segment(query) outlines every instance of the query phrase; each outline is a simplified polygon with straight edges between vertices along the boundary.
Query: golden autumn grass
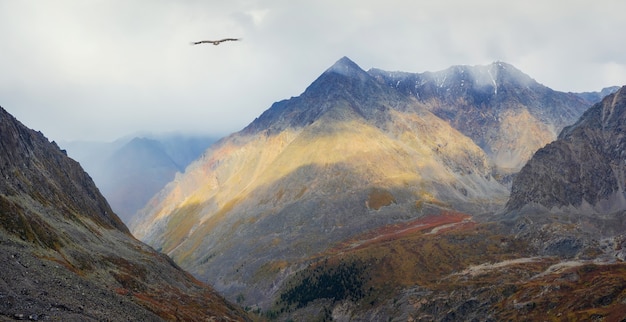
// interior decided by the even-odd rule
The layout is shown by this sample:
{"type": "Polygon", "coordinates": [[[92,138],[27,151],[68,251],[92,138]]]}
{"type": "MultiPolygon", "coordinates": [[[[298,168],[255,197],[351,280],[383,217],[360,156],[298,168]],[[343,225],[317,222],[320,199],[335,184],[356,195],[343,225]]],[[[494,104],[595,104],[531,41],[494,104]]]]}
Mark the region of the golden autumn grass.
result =
{"type": "MultiPolygon", "coordinates": [[[[466,267],[489,261],[494,262],[524,256],[523,251],[526,247],[522,243],[501,235],[491,233],[488,226],[475,224],[467,214],[448,212],[440,215],[429,216],[398,225],[392,225],[377,229],[340,244],[330,249],[299,274],[286,283],[286,289],[297,288],[302,281],[317,280],[322,276],[328,276],[341,267],[350,267],[364,282],[357,294],[365,294],[362,301],[374,305],[377,299],[391,298],[393,293],[402,287],[411,287],[417,285],[430,288],[439,287],[441,279],[466,267]]],[[[279,303],[279,307],[285,303],[279,303]]]]}
{"type": "Polygon", "coordinates": [[[399,290],[415,287],[427,289],[441,296],[488,296],[489,312],[499,320],[511,321],[526,320],[545,320],[550,321],[602,319],[606,321],[618,321],[626,316],[626,263],[600,264],[591,262],[552,272],[550,267],[561,262],[560,258],[534,256],[528,242],[509,235],[497,233],[492,224],[479,224],[472,221],[470,216],[459,213],[448,212],[437,216],[429,216],[399,225],[388,226],[372,231],[340,244],[319,255],[310,265],[287,281],[284,288],[282,300],[277,302],[274,311],[289,311],[296,308],[301,297],[294,297],[294,290],[317,292],[314,288],[323,278],[342,279],[335,273],[347,267],[362,283],[358,292],[351,289],[339,294],[345,298],[326,298],[332,301],[350,300],[357,301],[362,308],[380,305],[384,299],[394,298],[399,290]],[[486,293],[472,293],[473,290],[488,290],[486,293]],[[309,287],[302,287],[304,281],[309,287]]]}
{"type": "Polygon", "coordinates": [[[550,274],[519,284],[516,292],[496,305],[495,310],[500,312],[499,316],[505,320],[518,320],[521,312],[526,320],[564,321],[587,321],[591,320],[620,321],[626,316],[626,263],[619,263],[606,265],[589,263],[564,270],[557,273],[550,274]]]}

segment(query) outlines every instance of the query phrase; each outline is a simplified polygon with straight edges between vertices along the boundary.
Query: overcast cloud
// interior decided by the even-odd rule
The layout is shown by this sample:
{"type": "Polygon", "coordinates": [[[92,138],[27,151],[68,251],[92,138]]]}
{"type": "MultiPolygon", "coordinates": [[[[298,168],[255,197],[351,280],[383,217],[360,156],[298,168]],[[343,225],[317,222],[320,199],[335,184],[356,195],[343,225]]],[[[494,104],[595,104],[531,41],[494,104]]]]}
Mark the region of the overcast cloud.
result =
{"type": "Polygon", "coordinates": [[[159,0],[64,0],[46,1],[24,0],[0,0],[0,105],[29,127],[42,131],[50,140],[112,140],[139,131],[162,132],[182,131],[224,135],[241,129],[277,101],[301,94],[310,83],[342,56],[348,56],[364,69],[375,68],[413,72],[436,71],[455,65],[479,65],[501,60],[512,64],[544,85],[560,91],[595,91],[607,86],[626,84],[626,44],[624,40],[626,0],[575,1],[543,0],[518,1],[410,0],[369,1],[335,0],[300,1],[286,0],[173,1],[159,0]],[[191,46],[190,41],[240,36],[244,41],[214,45],[191,46]]]}

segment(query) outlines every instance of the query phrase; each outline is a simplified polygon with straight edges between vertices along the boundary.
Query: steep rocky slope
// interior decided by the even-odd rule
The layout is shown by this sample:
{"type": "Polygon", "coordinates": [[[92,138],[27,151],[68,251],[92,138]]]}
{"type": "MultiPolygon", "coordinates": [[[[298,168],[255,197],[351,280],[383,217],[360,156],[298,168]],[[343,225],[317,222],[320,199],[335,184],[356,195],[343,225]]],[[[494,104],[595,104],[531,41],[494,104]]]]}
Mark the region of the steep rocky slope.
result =
{"type": "MultiPolygon", "coordinates": [[[[555,139],[562,128],[575,122],[592,103],[573,93],[564,93],[553,90],[540,84],[511,65],[500,61],[486,66],[454,66],[443,71],[419,73],[390,72],[374,69],[368,71],[381,82],[421,101],[436,115],[447,121],[455,128],[469,137],[484,150],[498,170],[504,175],[519,171],[536,150],[555,139]]],[[[590,99],[595,98],[589,93],[586,97],[590,99]]]]}
{"type": "Polygon", "coordinates": [[[364,231],[387,224],[401,222],[445,209],[460,209],[479,214],[503,206],[507,193],[507,189],[491,177],[492,170],[484,153],[476,144],[429,111],[414,99],[381,84],[345,56],[326,71],[298,97],[276,103],[242,131],[220,141],[148,203],[132,227],[135,235],[166,253],[195,275],[207,280],[231,299],[237,298],[247,305],[269,305],[285,274],[298,267],[301,260],[332,245],[364,231]]]}
{"type": "Polygon", "coordinates": [[[245,320],[246,316],[242,311],[224,300],[213,290],[182,270],[168,258],[132,237],[126,227],[114,213],[89,176],[54,143],[50,143],[41,133],[28,129],[3,109],[0,108],[0,234],[0,319],[85,321],[106,320],[135,320],[140,321],[173,320],[245,320]]]}
{"type": "Polygon", "coordinates": [[[564,129],[556,141],[539,150],[521,171],[514,181],[510,199],[507,204],[507,209],[512,210],[519,209],[528,204],[538,204],[550,209],[554,207],[559,208],[570,206],[587,212],[595,210],[602,213],[607,213],[626,209],[626,200],[624,188],[626,177],[626,138],[624,134],[626,127],[626,88],[623,87],[614,94],[608,96],[588,110],[575,124],[564,129]]]}

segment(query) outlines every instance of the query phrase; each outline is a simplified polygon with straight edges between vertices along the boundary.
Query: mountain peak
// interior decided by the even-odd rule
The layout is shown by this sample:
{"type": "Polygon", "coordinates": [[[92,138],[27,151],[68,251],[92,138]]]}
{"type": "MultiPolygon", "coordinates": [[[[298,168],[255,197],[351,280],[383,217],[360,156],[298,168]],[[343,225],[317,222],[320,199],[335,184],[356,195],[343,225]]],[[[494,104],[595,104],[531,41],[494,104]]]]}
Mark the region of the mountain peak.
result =
{"type": "MultiPolygon", "coordinates": [[[[613,105],[618,105],[620,101],[621,102],[625,100],[626,100],[626,86],[624,86],[619,88],[614,92],[613,101],[613,105]]],[[[611,90],[611,88],[606,88],[602,90],[611,90]]]]}
{"type": "Polygon", "coordinates": [[[339,75],[345,77],[349,79],[355,79],[363,82],[371,78],[371,76],[348,57],[345,56],[341,58],[325,71],[320,77],[322,80],[325,76],[334,75],[339,75]]]}
{"type": "MultiPolygon", "coordinates": [[[[271,108],[266,111],[243,130],[244,133],[252,133],[265,130],[276,133],[281,131],[288,127],[301,127],[311,124],[330,111],[336,112],[341,109],[338,113],[342,118],[359,117],[370,119],[377,113],[378,105],[374,104],[377,99],[396,94],[387,88],[385,88],[368,73],[347,57],[343,56],[325,71],[299,96],[273,104],[271,108]],[[340,101],[346,104],[336,104],[340,101]]],[[[397,94],[396,99],[406,99],[397,94]]]]}
{"type": "Polygon", "coordinates": [[[356,72],[363,72],[363,70],[353,61],[347,57],[343,56],[324,72],[329,73],[350,74],[356,72]]]}

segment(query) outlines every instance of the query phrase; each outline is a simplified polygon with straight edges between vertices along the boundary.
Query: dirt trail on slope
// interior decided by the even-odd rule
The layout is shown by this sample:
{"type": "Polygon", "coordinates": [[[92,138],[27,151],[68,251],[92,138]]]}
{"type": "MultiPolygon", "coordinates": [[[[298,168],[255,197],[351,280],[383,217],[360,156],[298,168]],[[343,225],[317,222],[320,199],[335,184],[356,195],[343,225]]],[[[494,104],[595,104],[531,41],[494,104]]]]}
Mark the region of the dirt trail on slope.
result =
{"type": "Polygon", "coordinates": [[[376,229],[343,242],[339,245],[330,250],[330,253],[338,253],[366,248],[374,244],[393,240],[418,233],[429,234],[437,234],[455,228],[465,228],[476,224],[472,221],[472,216],[463,213],[455,212],[445,212],[437,215],[431,215],[400,224],[390,225],[376,229]]]}

